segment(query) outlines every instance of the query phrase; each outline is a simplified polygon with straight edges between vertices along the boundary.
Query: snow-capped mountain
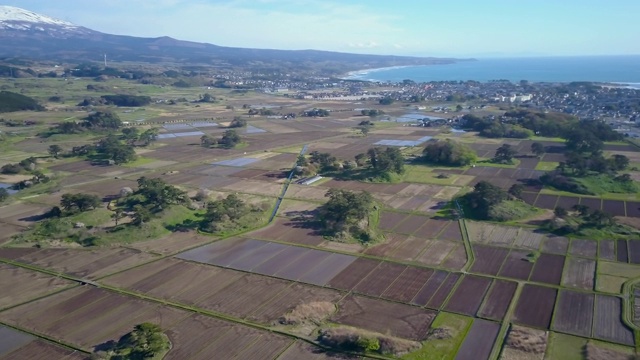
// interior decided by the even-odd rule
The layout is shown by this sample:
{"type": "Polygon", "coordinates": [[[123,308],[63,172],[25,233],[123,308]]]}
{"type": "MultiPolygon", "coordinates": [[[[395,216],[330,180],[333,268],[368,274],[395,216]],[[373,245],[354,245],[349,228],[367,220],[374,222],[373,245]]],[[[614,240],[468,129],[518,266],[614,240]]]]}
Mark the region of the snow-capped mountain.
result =
{"type": "Polygon", "coordinates": [[[73,28],[79,27],[69,22],[56,19],[19,8],[11,6],[0,6],[0,26],[6,26],[15,22],[28,23],[34,26],[41,25],[54,25],[73,28]]]}
{"type": "Polygon", "coordinates": [[[368,67],[374,68],[401,65],[421,65],[437,63],[451,63],[452,59],[365,55],[309,50],[294,51],[284,50],[250,49],[218,46],[211,44],[178,40],[168,37],[146,38],[108,34],[13,6],[0,6],[0,58],[21,58],[76,61],[101,61],[106,53],[112,61],[171,62],[230,65],[247,65],[256,61],[295,66],[306,63],[317,63],[352,64],[354,69],[368,67]]]}
{"type": "Polygon", "coordinates": [[[23,9],[11,6],[0,6],[0,32],[4,32],[5,35],[17,36],[22,37],[30,34],[34,35],[47,37],[66,38],[78,35],[86,35],[92,32],[92,30],[64,21],[23,9]]]}

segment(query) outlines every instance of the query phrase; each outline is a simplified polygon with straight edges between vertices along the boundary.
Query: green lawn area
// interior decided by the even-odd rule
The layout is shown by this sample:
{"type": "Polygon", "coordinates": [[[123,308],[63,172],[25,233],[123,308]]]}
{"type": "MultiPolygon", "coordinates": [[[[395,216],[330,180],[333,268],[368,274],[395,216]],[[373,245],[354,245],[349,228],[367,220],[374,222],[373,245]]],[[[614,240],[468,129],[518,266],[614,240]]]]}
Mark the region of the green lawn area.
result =
{"type": "Polygon", "coordinates": [[[599,274],[596,277],[596,282],[595,287],[596,291],[604,292],[609,293],[616,294],[620,294],[623,284],[629,279],[622,277],[615,276],[611,275],[599,274]]]}
{"type": "Polygon", "coordinates": [[[490,159],[481,159],[475,163],[479,166],[489,167],[504,168],[515,168],[519,165],[520,161],[519,159],[513,159],[511,164],[507,164],[495,163],[490,159]]]}
{"type": "Polygon", "coordinates": [[[556,137],[548,137],[538,136],[534,136],[530,138],[530,140],[537,141],[541,141],[560,142],[565,142],[566,140],[562,138],[556,137]]]}
{"type": "Polygon", "coordinates": [[[437,359],[441,360],[450,359],[454,359],[458,350],[471,326],[473,319],[468,317],[444,312],[442,312],[437,315],[430,329],[441,328],[447,328],[451,333],[451,337],[444,339],[440,339],[426,340],[423,344],[422,348],[416,351],[402,357],[402,359],[409,360],[426,360],[437,359]]]}
{"type": "Polygon", "coordinates": [[[551,171],[556,169],[556,167],[560,164],[557,162],[548,162],[540,161],[537,165],[535,169],[536,170],[547,171],[551,171]]]}
{"type": "Polygon", "coordinates": [[[184,222],[188,220],[197,220],[199,219],[194,211],[180,205],[174,205],[164,211],[159,218],[154,218],[148,222],[140,226],[130,225],[124,225],[119,231],[99,233],[99,238],[93,243],[96,245],[105,245],[113,243],[132,243],[138,241],[154,239],[170,234],[171,232],[168,228],[184,222]]]}
{"type": "Polygon", "coordinates": [[[631,181],[623,182],[614,180],[614,176],[605,174],[594,175],[583,177],[577,177],[573,179],[585,186],[590,191],[596,194],[605,194],[609,193],[622,194],[634,194],[638,192],[640,188],[635,181],[631,181]]]}
{"type": "Polygon", "coordinates": [[[587,339],[568,335],[550,332],[545,359],[579,360],[584,360],[583,349],[587,342],[587,339]]]}
{"type": "Polygon", "coordinates": [[[507,200],[500,203],[492,207],[492,208],[489,212],[492,220],[497,221],[510,221],[526,219],[539,214],[543,211],[541,210],[521,201],[513,201],[507,200]]]}

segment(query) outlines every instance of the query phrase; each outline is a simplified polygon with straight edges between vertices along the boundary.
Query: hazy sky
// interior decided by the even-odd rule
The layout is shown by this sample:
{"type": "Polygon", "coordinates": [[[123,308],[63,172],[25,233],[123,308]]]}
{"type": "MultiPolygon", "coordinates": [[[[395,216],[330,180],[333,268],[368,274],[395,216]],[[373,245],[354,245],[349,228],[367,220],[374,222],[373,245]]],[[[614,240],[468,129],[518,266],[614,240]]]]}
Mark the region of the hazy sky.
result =
{"type": "Polygon", "coordinates": [[[107,33],[150,37],[165,36],[226,46],[289,49],[313,49],[376,54],[476,57],[640,54],[640,27],[638,23],[640,0],[436,0],[236,0],[4,0],[2,5],[13,5],[107,33]]]}

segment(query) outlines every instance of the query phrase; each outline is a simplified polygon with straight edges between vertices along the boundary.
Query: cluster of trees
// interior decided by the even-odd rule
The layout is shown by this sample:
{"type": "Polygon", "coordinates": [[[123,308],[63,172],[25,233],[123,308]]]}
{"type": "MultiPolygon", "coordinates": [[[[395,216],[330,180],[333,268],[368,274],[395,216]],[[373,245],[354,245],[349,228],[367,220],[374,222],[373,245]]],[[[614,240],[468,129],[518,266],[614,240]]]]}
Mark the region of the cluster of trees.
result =
{"type": "Polygon", "coordinates": [[[558,234],[564,235],[578,232],[583,229],[588,228],[598,228],[598,229],[615,226],[616,225],[616,221],[613,215],[599,209],[591,211],[590,208],[584,205],[576,204],[570,209],[566,209],[562,207],[556,207],[554,210],[555,219],[548,222],[549,229],[558,234]]]}
{"type": "Polygon", "coordinates": [[[135,326],[133,330],[120,338],[118,342],[112,341],[104,345],[104,349],[95,354],[99,358],[104,358],[113,360],[118,359],[124,359],[137,360],[152,359],[168,349],[170,345],[167,337],[163,334],[163,330],[158,325],[150,323],[143,323],[135,326]]]}
{"type": "MultiPolygon", "coordinates": [[[[130,162],[136,160],[137,156],[134,149],[135,146],[147,146],[158,139],[158,129],[154,128],[148,129],[142,132],[137,128],[134,127],[124,128],[121,135],[110,134],[106,137],[93,144],[82,145],[73,147],[70,152],[63,155],[68,156],[92,156],[95,163],[107,163],[120,164],[130,162]]],[[[49,146],[48,151],[51,156],[57,158],[66,151],[60,146],[56,144],[49,146]]]]}
{"type": "Polygon", "coordinates": [[[69,121],[60,123],[51,129],[51,132],[63,134],[77,134],[87,130],[100,131],[110,131],[119,129],[123,124],[118,115],[110,111],[99,111],[91,114],[84,118],[82,122],[77,122],[69,121]]]}
{"type": "Polygon", "coordinates": [[[36,169],[37,160],[33,157],[29,157],[20,161],[19,163],[11,163],[3,165],[0,169],[0,174],[12,175],[27,172],[27,173],[31,172],[36,169]]]}
{"type": "Polygon", "coordinates": [[[462,198],[468,209],[470,209],[477,218],[485,220],[489,220],[492,207],[496,206],[509,198],[509,194],[501,188],[486,181],[479,181],[474,187],[473,191],[464,195],[462,198]]]}
{"type": "Polygon", "coordinates": [[[233,118],[233,120],[229,123],[228,128],[239,128],[246,127],[247,125],[247,120],[241,117],[237,116],[233,118]]]}
{"type": "Polygon", "coordinates": [[[405,170],[404,167],[405,160],[399,148],[395,147],[387,147],[383,149],[379,147],[375,147],[368,150],[367,154],[369,158],[369,163],[371,167],[376,173],[381,175],[390,173],[403,174],[405,170]]]}
{"type": "Polygon", "coordinates": [[[519,125],[504,123],[498,119],[493,117],[487,117],[481,118],[472,114],[468,114],[463,117],[463,128],[467,130],[478,131],[481,136],[492,138],[528,138],[534,135],[534,132],[519,125]]]}
{"type": "Polygon", "coordinates": [[[151,128],[141,132],[138,128],[134,127],[127,127],[122,130],[122,140],[131,145],[136,145],[147,146],[156,141],[158,137],[159,132],[157,128],[151,128]]]}
{"type": "Polygon", "coordinates": [[[2,187],[1,189],[0,187],[0,203],[3,202],[9,198],[10,194],[9,192],[6,188],[2,187]]]}
{"type": "Polygon", "coordinates": [[[242,138],[240,136],[236,131],[231,129],[225,131],[220,139],[217,139],[210,135],[203,135],[200,140],[203,147],[211,148],[216,147],[229,149],[234,147],[242,142],[242,138]]]}
{"type": "Polygon", "coordinates": [[[545,113],[526,110],[507,111],[501,119],[493,116],[487,116],[483,118],[470,114],[463,116],[463,127],[468,130],[479,131],[481,136],[494,137],[528,138],[533,135],[537,135],[549,137],[561,137],[567,140],[567,148],[586,149],[596,146],[604,141],[613,141],[620,140],[624,137],[613,130],[610,126],[603,122],[594,120],[580,120],[570,115],[559,113],[545,113]]]}
{"type": "Polygon", "coordinates": [[[319,172],[334,171],[338,169],[340,165],[338,159],[334,156],[329,153],[321,153],[317,151],[312,151],[309,155],[309,163],[313,165],[317,168],[319,172]]]}
{"type": "Polygon", "coordinates": [[[252,212],[261,212],[266,209],[248,204],[235,194],[229,194],[227,197],[219,200],[206,202],[206,211],[200,224],[200,228],[209,232],[217,232],[229,227],[237,227],[245,217],[252,212]]]}
{"type": "Polygon", "coordinates": [[[330,110],[324,109],[314,108],[314,109],[302,112],[302,116],[311,117],[326,117],[330,115],[330,110]]]}
{"type": "Polygon", "coordinates": [[[122,107],[138,107],[147,105],[151,103],[151,99],[149,96],[133,95],[103,95],[102,97],[107,105],[114,105],[122,107]]]}
{"type": "Polygon", "coordinates": [[[465,166],[477,161],[477,156],[474,150],[462,143],[448,139],[444,141],[429,142],[425,147],[422,153],[422,160],[428,163],[450,166],[465,166]]]}
{"type": "Polygon", "coordinates": [[[115,135],[111,134],[97,143],[94,148],[95,153],[98,154],[101,159],[105,159],[114,163],[115,164],[121,164],[133,161],[138,159],[133,146],[123,142],[115,135]]]}
{"type": "Polygon", "coordinates": [[[360,131],[364,136],[367,136],[370,131],[374,126],[374,124],[372,121],[368,120],[363,120],[365,121],[361,121],[356,127],[356,129],[360,131]]]}
{"type": "Polygon", "coordinates": [[[201,94],[197,102],[204,103],[212,103],[216,101],[216,98],[210,94],[208,93],[206,93],[202,95],[201,94]]]}
{"type": "Polygon", "coordinates": [[[255,115],[266,116],[270,116],[277,115],[275,114],[277,113],[270,109],[262,108],[261,109],[249,108],[248,113],[248,115],[255,115]]]}
{"type": "Polygon", "coordinates": [[[496,163],[505,164],[513,164],[513,159],[518,153],[514,147],[509,144],[503,144],[497,149],[492,161],[496,163]]]}
{"type": "Polygon", "coordinates": [[[629,164],[629,160],[626,156],[617,154],[607,159],[600,154],[588,156],[571,152],[566,154],[566,161],[560,163],[556,170],[544,174],[538,179],[542,184],[553,187],[559,190],[588,195],[596,195],[588,187],[581,183],[579,178],[584,178],[590,176],[604,176],[615,184],[618,190],[612,192],[636,192],[636,187],[631,177],[627,174],[616,175],[618,172],[627,168],[629,164]]]}
{"type": "Polygon", "coordinates": [[[395,101],[395,99],[389,96],[385,96],[379,100],[379,104],[382,105],[390,105],[394,103],[395,101]]]}
{"type": "Polygon", "coordinates": [[[98,208],[102,202],[100,198],[95,195],[78,193],[76,194],[72,194],[68,193],[63,195],[60,201],[60,208],[68,214],[72,214],[80,212],[84,212],[98,208]]]}
{"type": "Polygon", "coordinates": [[[375,109],[364,109],[360,111],[362,116],[376,117],[382,115],[384,115],[384,111],[375,109]]]}
{"type": "Polygon", "coordinates": [[[365,242],[371,241],[371,233],[369,227],[369,217],[375,209],[374,199],[369,192],[356,192],[340,189],[330,189],[325,195],[330,200],[322,206],[318,213],[318,220],[322,224],[323,228],[328,235],[340,237],[353,237],[365,242]]]}
{"type": "Polygon", "coordinates": [[[37,101],[30,97],[20,94],[7,91],[0,91],[0,113],[7,112],[23,111],[27,110],[40,111],[44,110],[44,107],[40,105],[37,101]]]}
{"type": "Polygon", "coordinates": [[[152,178],[142,177],[137,179],[138,189],[135,191],[119,199],[117,203],[119,208],[114,213],[114,219],[122,218],[126,210],[132,218],[132,224],[140,226],[147,222],[152,218],[153,214],[159,213],[173,205],[185,205],[189,204],[190,200],[186,193],[178,188],[167,183],[163,180],[159,178],[152,178]]]}

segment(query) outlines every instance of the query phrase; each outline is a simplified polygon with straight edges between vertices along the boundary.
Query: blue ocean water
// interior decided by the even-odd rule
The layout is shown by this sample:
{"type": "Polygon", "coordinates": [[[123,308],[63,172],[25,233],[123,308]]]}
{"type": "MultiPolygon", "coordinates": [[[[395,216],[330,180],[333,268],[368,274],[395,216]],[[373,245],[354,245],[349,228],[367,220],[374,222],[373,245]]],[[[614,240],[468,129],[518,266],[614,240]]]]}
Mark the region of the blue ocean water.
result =
{"type": "Polygon", "coordinates": [[[628,84],[640,88],[640,55],[631,55],[627,56],[554,57],[521,58],[478,59],[477,61],[465,61],[452,64],[423,66],[385,68],[351,72],[347,78],[380,81],[401,81],[405,79],[410,79],[417,82],[440,81],[459,81],[474,80],[484,82],[495,80],[508,80],[514,82],[525,80],[532,82],[570,82],[574,81],[613,82],[628,84]]]}

